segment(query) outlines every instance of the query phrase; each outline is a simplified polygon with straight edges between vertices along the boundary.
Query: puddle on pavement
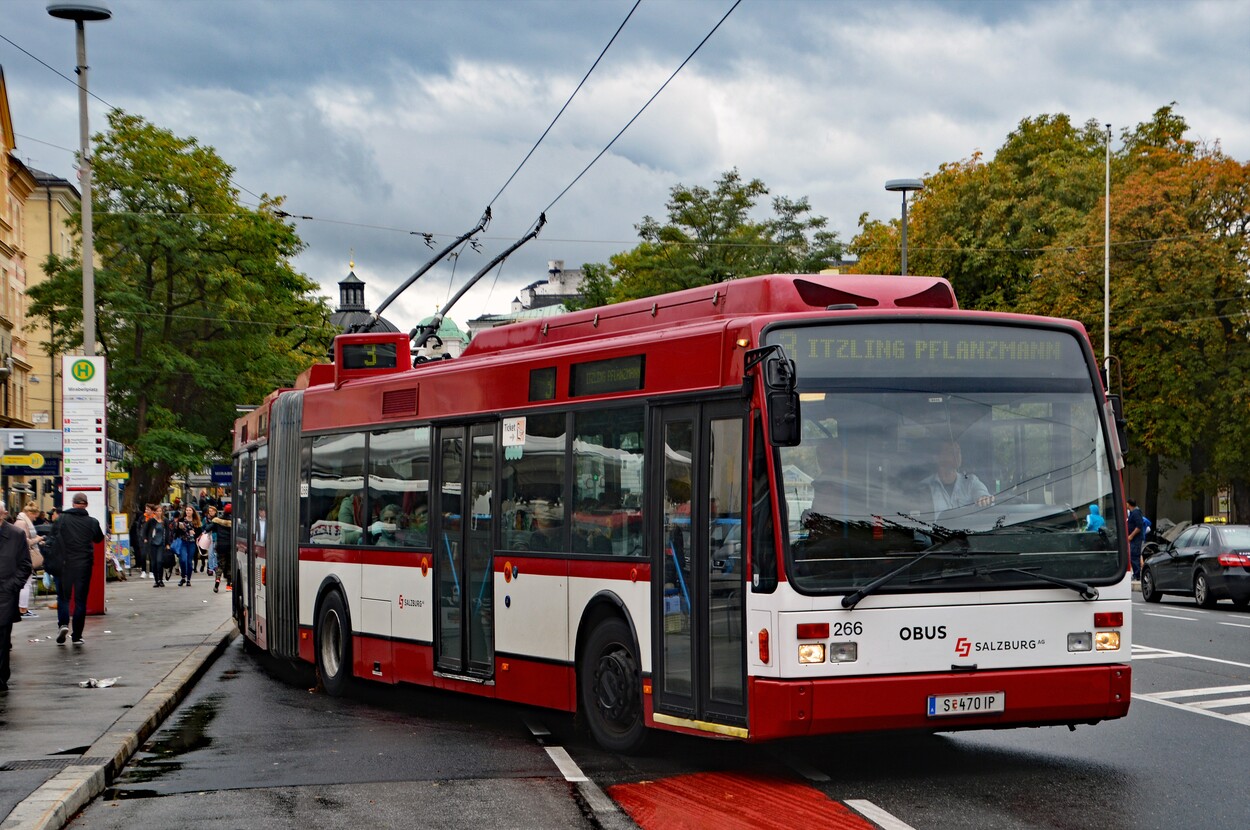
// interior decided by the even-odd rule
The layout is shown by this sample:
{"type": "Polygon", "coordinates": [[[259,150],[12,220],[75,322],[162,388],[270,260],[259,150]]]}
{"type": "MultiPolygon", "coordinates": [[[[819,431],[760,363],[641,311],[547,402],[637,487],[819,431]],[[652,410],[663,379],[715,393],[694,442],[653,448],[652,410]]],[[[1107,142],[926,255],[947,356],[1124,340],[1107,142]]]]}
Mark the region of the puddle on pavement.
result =
{"type": "Polygon", "coordinates": [[[240,672],[238,669],[229,669],[222,672],[219,676],[219,680],[223,681],[227,681],[235,679],[239,676],[240,672]]]}
{"type": "Polygon", "coordinates": [[[145,745],[117,779],[115,786],[105,792],[106,797],[115,799],[152,797],[159,794],[151,790],[134,789],[127,785],[150,783],[181,770],[183,766],[178,757],[210,746],[213,740],[205,733],[216,715],[223,699],[223,695],[209,695],[202,700],[182,710],[172,725],[163,728],[145,745]]]}

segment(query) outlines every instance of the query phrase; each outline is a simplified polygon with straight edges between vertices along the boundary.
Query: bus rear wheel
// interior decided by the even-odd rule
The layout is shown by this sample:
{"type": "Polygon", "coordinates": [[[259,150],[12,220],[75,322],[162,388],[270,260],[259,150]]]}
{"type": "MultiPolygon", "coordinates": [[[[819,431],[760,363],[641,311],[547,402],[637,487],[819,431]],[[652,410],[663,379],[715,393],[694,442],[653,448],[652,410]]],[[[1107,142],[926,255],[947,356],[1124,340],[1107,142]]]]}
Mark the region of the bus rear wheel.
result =
{"type": "Polygon", "coordinates": [[[315,648],[317,670],[323,687],[328,694],[335,697],[344,695],[349,690],[352,673],[352,650],[351,629],[346,607],[341,594],[337,591],[331,591],[322,602],[317,616],[315,648]]]}
{"type": "Polygon", "coordinates": [[[612,752],[631,753],[639,751],[645,744],[647,733],[642,711],[641,678],[632,634],[628,625],[618,617],[611,617],[598,623],[592,631],[584,652],[579,674],[582,710],[593,738],[604,748],[612,752]]]}

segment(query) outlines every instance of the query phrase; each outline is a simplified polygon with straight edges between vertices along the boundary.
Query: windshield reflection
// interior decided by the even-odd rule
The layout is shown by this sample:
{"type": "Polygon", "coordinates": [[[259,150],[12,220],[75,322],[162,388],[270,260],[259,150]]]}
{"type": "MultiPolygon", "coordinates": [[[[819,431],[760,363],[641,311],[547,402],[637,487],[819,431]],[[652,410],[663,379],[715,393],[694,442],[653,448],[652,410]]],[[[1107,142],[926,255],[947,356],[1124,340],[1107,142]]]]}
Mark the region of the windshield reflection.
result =
{"type": "Polygon", "coordinates": [[[802,395],[803,443],[780,450],[788,516],[791,576],[798,589],[814,592],[843,592],[861,587],[896,569],[905,560],[928,550],[928,555],[880,590],[946,590],[976,586],[1038,584],[1032,573],[1082,581],[1121,577],[1115,521],[1103,520],[1112,507],[1110,471],[1093,396],[1085,392],[1029,389],[1017,379],[978,380],[982,390],[948,389],[937,381],[928,389],[913,381],[908,388],[845,390],[830,382],[805,381],[802,395]]]}

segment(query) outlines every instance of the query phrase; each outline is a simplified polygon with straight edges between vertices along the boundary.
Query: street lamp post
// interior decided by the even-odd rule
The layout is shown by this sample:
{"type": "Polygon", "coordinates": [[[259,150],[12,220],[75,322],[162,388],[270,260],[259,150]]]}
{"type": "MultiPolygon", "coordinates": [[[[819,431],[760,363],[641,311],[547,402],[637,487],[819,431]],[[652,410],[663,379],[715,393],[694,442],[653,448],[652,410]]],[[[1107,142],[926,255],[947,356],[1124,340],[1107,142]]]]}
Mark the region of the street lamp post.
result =
{"type": "Polygon", "coordinates": [[[92,164],[89,141],[88,116],[88,68],[86,60],[85,22],[111,19],[112,13],[105,4],[91,0],[78,0],[78,2],[53,2],[48,4],[47,11],[53,17],[75,21],[76,32],[79,111],[80,163],[82,195],[82,268],[83,290],[83,343],[85,356],[94,356],[96,339],[93,260],[92,188],[92,164]]]}
{"type": "Polygon", "coordinates": [[[918,191],[924,188],[923,182],[919,179],[892,179],[885,182],[885,190],[892,192],[902,192],[901,256],[901,275],[907,275],[907,195],[908,191],[918,191]]]}

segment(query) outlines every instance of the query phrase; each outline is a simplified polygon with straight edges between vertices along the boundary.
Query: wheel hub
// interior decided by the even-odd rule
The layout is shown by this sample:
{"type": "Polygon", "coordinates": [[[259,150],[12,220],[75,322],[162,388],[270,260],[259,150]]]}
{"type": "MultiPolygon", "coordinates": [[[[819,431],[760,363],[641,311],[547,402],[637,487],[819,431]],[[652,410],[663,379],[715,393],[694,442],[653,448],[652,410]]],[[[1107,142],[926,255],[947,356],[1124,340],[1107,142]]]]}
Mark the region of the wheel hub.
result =
{"type": "Polygon", "coordinates": [[[626,651],[618,650],[603,655],[597,664],[595,676],[596,704],[606,719],[619,722],[626,719],[632,710],[635,685],[632,681],[633,673],[632,661],[626,651]]]}

